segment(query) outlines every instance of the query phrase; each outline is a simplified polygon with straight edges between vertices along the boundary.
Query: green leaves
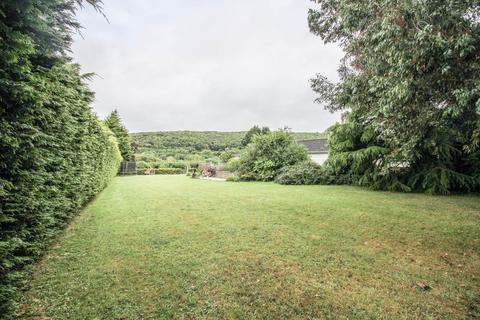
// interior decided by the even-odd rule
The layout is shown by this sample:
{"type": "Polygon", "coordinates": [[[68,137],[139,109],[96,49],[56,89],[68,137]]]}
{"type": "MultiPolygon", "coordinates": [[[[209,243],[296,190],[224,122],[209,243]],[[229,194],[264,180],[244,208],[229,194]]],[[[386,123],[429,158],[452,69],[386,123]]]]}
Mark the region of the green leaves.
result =
{"type": "Polygon", "coordinates": [[[246,146],[253,141],[253,139],[255,135],[259,135],[266,134],[270,132],[270,130],[268,127],[264,127],[260,128],[259,126],[255,125],[246,133],[241,142],[241,145],[245,147],[246,146]]]}
{"type": "Polygon", "coordinates": [[[241,177],[248,177],[250,179],[265,181],[271,181],[276,177],[282,167],[295,164],[299,162],[307,160],[308,156],[305,147],[295,143],[291,133],[283,131],[276,131],[271,133],[256,135],[253,138],[253,142],[247,146],[241,155],[239,171],[241,177]]]}
{"type": "Polygon", "coordinates": [[[316,0],[320,10],[309,11],[310,30],[326,41],[338,41],[344,50],[346,66],[341,68],[341,82],[334,84],[320,75],[312,81],[312,87],[319,95],[318,102],[323,102],[329,111],[348,111],[347,123],[332,130],[330,137],[331,159],[328,163],[333,166],[335,172],[350,175],[351,181],[376,188],[425,191],[444,193],[455,191],[472,191],[480,189],[478,173],[472,167],[480,164],[465,160],[472,154],[480,152],[478,144],[478,130],[480,123],[480,115],[478,111],[480,75],[480,25],[477,18],[472,18],[472,14],[479,6],[477,1],[426,1],[404,2],[381,0],[372,1],[316,0]],[[381,155],[378,161],[372,160],[368,151],[378,147],[381,155]],[[409,183],[412,176],[418,176],[423,182],[409,183]],[[391,184],[377,183],[380,176],[391,184]]]}

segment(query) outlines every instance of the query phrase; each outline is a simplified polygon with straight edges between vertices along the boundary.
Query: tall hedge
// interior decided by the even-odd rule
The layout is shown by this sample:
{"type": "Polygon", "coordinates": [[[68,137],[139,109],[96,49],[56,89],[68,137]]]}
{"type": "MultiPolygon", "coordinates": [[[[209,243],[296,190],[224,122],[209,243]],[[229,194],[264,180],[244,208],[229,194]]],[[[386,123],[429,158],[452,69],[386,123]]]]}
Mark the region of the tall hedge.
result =
{"type": "Polygon", "coordinates": [[[14,308],[14,302],[28,274],[28,266],[41,255],[56,234],[60,232],[72,216],[107,184],[116,175],[121,157],[117,143],[111,132],[92,111],[90,105],[94,96],[86,85],[77,65],[72,64],[67,54],[71,41],[70,32],[79,26],[74,19],[75,2],[55,0],[0,1],[0,254],[0,315],[8,318],[14,308]]]}

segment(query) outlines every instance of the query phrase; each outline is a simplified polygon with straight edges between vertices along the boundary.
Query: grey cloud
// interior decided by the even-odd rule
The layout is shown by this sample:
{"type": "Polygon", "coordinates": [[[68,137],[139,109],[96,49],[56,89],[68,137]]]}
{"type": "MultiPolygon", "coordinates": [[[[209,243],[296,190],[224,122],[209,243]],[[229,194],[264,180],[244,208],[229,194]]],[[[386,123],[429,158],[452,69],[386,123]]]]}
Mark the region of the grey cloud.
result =
{"type": "Polygon", "coordinates": [[[245,130],[255,123],[276,128],[287,125],[298,131],[322,131],[339,119],[339,115],[331,114],[313,102],[315,97],[307,81],[319,72],[335,80],[341,51],[337,46],[323,44],[320,38],[310,35],[307,25],[307,12],[310,2],[306,0],[245,0],[241,1],[217,0],[173,0],[150,1],[104,0],[105,11],[110,23],[92,9],[81,10],[78,18],[85,28],[83,32],[84,39],[77,37],[74,46],[74,59],[81,64],[84,72],[94,71],[101,76],[94,79],[90,86],[96,92],[95,111],[103,118],[113,109],[117,107],[130,131],[182,130],[245,130]]]}

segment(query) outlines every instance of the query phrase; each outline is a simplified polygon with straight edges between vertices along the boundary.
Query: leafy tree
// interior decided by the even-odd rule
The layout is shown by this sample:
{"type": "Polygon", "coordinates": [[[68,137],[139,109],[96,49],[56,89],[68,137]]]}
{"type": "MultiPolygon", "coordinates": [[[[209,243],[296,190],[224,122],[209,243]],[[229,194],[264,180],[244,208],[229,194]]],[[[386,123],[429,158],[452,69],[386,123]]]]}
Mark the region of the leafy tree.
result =
{"type": "Polygon", "coordinates": [[[227,149],[221,153],[219,157],[222,162],[223,163],[227,163],[230,159],[234,157],[234,153],[233,150],[229,149],[227,149]]]}
{"type": "Polygon", "coordinates": [[[246,180],[253,180],[270,181],[274,179],[282,167],[295,164],[308,159],[307,151],[305,147],[294,142],[293,134],[283,131],[276,131],[270,133],[258,135],[254,135],[252,143],[249,144],[240,157],[240,163],[239,172],[241,177],[246,180]]]}
{"type": "Polygon", "coordinates": [[[318,5],[318,9],[309,11],[309,24],[311,32],[321,37],[326,43],[336,42],[341,45],[345,53],[340,69],[340,83],[332,83],[320,75],[312,81],[312,87],[319,95],[318,102],[325,102],[327,110],[344,112],[345,123],[336,125],[331,131],[329,140],[330,154],[328,164],[341,181],[364,185],[377,189],[411,191],[422,191],[445,194],[454,191],[474,191],[480,189],[479,161],[480,157],[480,3],[476,0],[395,1],[383,0],[366,1],[332,0],[312,0],[318,5]]]}
{"type": "Polygon", "coordinates": [[[132,160],[133,156],[132,140],[125,126],[124,126],[117,110],[115,110],[106,118],[105,122],[106,124],[114,134],[117,139],[120,151],[123,159],[127,161],[132,160]]]}
{"type": "Polygon", "coordinates": [[[260,135],[269,133],[270,131],[271,130],[267,127],[264,127],[260,128],[259,126],[255,125],[246,133],[241,142],[241,145],[245,147],[246,146],[253,141],[253,137],[256,135],[260,135]]]}

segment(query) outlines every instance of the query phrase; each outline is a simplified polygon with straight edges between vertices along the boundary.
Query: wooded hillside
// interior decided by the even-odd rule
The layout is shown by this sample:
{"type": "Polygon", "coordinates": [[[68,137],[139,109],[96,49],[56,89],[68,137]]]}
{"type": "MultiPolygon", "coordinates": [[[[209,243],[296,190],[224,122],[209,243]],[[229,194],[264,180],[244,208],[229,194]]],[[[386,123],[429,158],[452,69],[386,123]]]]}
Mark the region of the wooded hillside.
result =
{"type": "MultiPolygon", "coordinates": [[[[214,131],[165,131],[163,132],[146,132],[132,133],[131,136],[136,149],[135,158],[140,168],[149,167],[161,168],[168,167],[179,167],[183,168],[189,164],[206,161],[216,163],[220,154],[227,149],[237,151],[241,148],[241,142],[247,131],[226,132],[214,131]]],[[[324,137],[325,133],[309,132],[297,132],[293,133],[295,140],[318,138],[324,137]]]]}

